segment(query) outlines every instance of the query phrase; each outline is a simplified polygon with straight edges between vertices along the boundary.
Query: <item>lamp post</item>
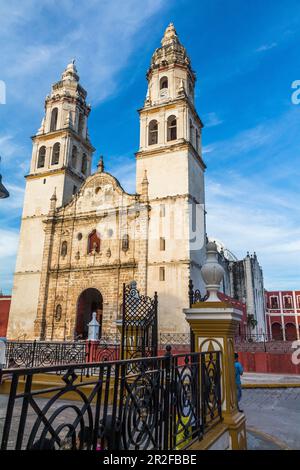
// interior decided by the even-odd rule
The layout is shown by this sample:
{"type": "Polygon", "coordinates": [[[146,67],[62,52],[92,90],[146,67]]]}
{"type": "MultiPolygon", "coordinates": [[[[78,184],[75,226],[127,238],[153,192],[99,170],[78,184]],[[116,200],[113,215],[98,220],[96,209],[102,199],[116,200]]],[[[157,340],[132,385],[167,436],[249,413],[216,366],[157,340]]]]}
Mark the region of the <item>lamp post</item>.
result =
{"type": "Polygon", "coordinates": [[[0,173],[0,198],[5,198],[9,197],[9,193],[2,183],[2,177],[0,173]]]}
{"type": "MultiPolygon", "coordinates": [[[[9,197],[9,193],[2,183],[2,177],[0,173],[0,198],[5,198],[9,197]]],[[[0,163],[1,161],[1,156],[0,158],[0,163]]]]}

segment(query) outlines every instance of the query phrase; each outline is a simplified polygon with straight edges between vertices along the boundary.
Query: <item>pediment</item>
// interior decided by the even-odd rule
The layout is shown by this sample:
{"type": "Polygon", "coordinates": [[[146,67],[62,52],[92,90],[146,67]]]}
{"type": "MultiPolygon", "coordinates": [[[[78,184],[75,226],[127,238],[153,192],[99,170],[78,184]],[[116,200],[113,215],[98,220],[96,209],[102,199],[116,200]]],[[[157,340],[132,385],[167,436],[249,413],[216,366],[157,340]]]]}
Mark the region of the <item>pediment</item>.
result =
{"type": "Polygon", "coordinates": [[[128,194],[122,187],[117,179],[110,174],[105,172],[97,172],[88,178],[69,204],[65,208],[65,212],[73,212],[75,203],[76,205],[76,214],[81,213],[110,210],[111,209],[129,206],[139,200],[139,196],[136,194],[128,194]]]}

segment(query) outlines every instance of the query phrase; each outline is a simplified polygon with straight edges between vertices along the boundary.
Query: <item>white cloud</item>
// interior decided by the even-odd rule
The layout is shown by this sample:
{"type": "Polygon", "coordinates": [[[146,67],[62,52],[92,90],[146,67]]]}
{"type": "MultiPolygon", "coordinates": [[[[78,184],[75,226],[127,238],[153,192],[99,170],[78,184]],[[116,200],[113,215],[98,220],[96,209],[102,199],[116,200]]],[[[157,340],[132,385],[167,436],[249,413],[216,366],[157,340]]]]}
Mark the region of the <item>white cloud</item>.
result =
{"type": "Polygon", "coordinates": [[[6,230],[0,229],[0,290],[7,294],[11,293],[12,286],[13,274],[15,269],[16,255],[17,251],[19,234],[17,230],[6,230]]]}
{"type": "Polygon", "coordinates": [[[21,145],[17,142],[14,135],[10,134],[4,134],[0,135],[0,155],[2,158],[2,164],[6,164],[6,159],[8,159],[13,156],[15,156],[21,153],[23,149],[21,145]]]}
{"type": "Polygon", "coordinates": [[[203,155],[211,153],[214,151],[215,147],[214,145],[206,145],[208,146],[203,146],[202,149],[202,153],[203,155]]]}
{"type": "MultiPolygon", "coordinates": [[[[123,89],[129,82],[120,83],[123,71],[133,58],[133,53],[144,47],[153,31],[151,27],[155,16],[162,12],[171,0],[90,0],[81,5],[75,0],[60,0],[58,9],[56,0],[27,0],[23,2],[13,0],[9,2],[0,2],[0,16],[1,20],[0,37],[0,80],[5,80],[7,91],[7,105],[0,108],[1,114],[0,154],[3,158],[1,170],[5,184],[11,196],[0,205],[0,270],[1,274],[0,285],[11,286],[12,275],[17,247],[16,233],[8,227],[15,227],[20,218],[23,201],[24,174],[28,169],[30,142],[22,139],[22,147],[18,142],[28,123],[38,127],[41,118],[43,101],[50,88],[51,84],[59,80],[62,72],[71,59],[75,57],[82,85],[89,91],[88,101],[94,106],[109,97],[117,91],[121,83],[123,89]]],[[[115,173],[127,191],[135,192],[135,181],[132,161],[124,161],[115,173]]],[[[133,63],[133,75],[137,64],[133,63]]]]}
{"type": "Polygon", "coordinates": [[[1,60],[1,71],[7,84],[8,97],[17,100],[23,99],[29,107],[40,106],[41,96],[48,92],[50,83],[60,79],[60,75],[68,62],[75,56],[83,85],[91,91],[90,98],[94,104],[103,100],[115,91],[119,80],[119,73],[127,64],[132,52],[143,45],[151,29],[142,28],[167,4],[162,0],[127,0],[101,1],[91,0],[85,3],[83,8],[78,8],[78,3],[73,0],[61,0],[59,10],[55,1],[40,2],[33,0],[21,3],[13,0],[9,4],[0,6],[0,17],[5,19],[0,32],[1,60]]]}
{"type": "Polygon", "coordinates": [[[278,44],[276,42],[272,42],[272,43],[263,44],[263,45],[256,49],[256,52],[264,52],[274,48],[277,47],[278,44]]]}
{"type": "Polygon", "coordinates": [[[219,116],[214,112],[210,112],[203,116],[203,120],[205,128],[208,128],[217,126],[223,123],[223,120],[219,118],[219,116]]]}
{"type": "Polygon", "coordinates": [[[4,259],[5,259],[16,255],[19,235],[17,230],[10,230],[0,229],[0,257],[1,265],[4,259]]]}
{"type": "Polygon", "coordinates": [[[283,189],[276,189],[271,185],[259,185],[257,178],[247,179],[241,175],[233,175],[229,172],[225,172],[223,176],[223,182],[211,178],[207,180],[207,229],[209,236],[219,239],[234,253],[242,259],[248,251],[257,251],[259,261],[263,268],[266,288],[271,289],[299,288],[300,282],[299,270],[300,260],[300,213],[293,201],[297,195],[283,189]],[[281,202],[281,205],[274,203],[274,199],[281,202]]]}

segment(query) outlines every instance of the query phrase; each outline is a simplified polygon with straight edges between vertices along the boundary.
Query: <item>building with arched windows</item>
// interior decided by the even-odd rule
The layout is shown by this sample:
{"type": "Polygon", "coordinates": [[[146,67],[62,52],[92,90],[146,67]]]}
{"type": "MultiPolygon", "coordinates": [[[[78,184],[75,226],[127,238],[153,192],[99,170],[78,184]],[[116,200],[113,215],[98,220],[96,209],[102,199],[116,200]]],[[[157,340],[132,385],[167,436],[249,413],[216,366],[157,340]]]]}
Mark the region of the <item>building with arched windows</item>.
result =
{"type": "Polygon", "coordinates": [[[274,340],[294,341],[300,339],[300,291],[290,291],[266,291],[266,320],[269,336],[274,340]]]}
{"type": "Polygon", "coordinates": [[[75,64],[70,63],[45,100],[45,114],[40,128],[34,137],[30,170],[26,178],[26,186],[19,245],[8,331],[8,338],[26,337],[54,340],[85,338],[92,311],[96,312],[103,334],[114,333],[121,308],[123,284],[135,280],[141,293],[153,296],[157,290],[159,301],[159,328],[161,332],[182,333],[190,331],[182,311],[188,304],[188,280],[192,278],[195,288],[205,293],[200,270],[205,258],[206,229],[205,222],[204,172],[206,167],[202,157],[201,137],[203,125],[195,107],[194,96],[196,77],[185,49],[180,42],[174,27],[171,23],[162,38],[161,45],[153,54],[147,75],[148,89],[144,104],[140,111],[140,140],[136,158],[136,192],[128,195],[115,177],[104,170],[102,158],[95,173],[91,175],[91,162],[94,149],[89,138],[87,124],[90,108],[86,102],[86,92],[80,84],[75,64]]]}

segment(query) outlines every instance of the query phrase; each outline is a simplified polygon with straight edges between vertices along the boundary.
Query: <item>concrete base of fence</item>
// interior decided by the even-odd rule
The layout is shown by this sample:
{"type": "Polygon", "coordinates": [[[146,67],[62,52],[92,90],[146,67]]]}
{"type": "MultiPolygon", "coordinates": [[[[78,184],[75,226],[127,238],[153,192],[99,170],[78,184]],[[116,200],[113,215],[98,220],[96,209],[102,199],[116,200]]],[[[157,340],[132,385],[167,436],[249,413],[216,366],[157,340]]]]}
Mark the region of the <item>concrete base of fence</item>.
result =
{"type": "Polygon", "coordinates": [[[226,416],[222,423],[218,423],[210,430],[206,433],[201,441],[193,443],[188,449],[189,450],[247,450],[246,432],[245,425],[245,416],[241,413],[237,413],[226,418],[226,416]]]}
{"type": "Polygon", "coordinates": [[[228,426],[222,423],[214,426],[214,427],[206,433],[201,441],[195,442],[186,450],[192,451],[211,450],[230,450],[230,437],[229,433],[228,426]]]}

